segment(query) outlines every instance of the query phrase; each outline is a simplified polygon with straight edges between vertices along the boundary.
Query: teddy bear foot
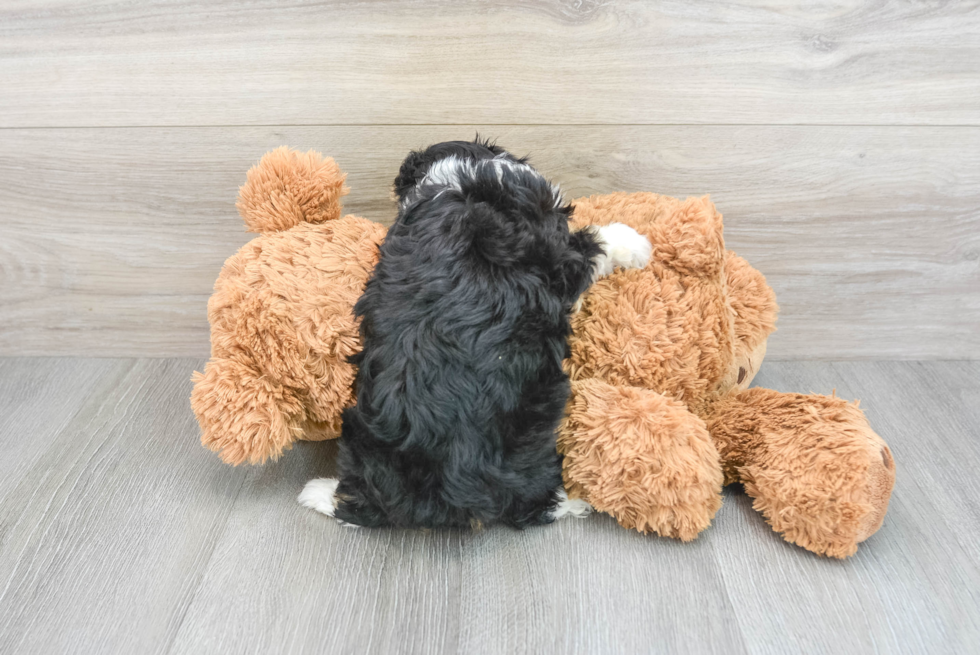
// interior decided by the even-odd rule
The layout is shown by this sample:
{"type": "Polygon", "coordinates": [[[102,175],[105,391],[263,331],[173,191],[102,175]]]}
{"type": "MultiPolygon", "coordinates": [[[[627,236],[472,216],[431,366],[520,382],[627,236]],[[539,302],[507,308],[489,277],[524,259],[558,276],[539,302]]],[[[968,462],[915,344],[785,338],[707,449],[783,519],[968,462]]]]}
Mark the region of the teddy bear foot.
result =
{"type": "Polygon", "coordinates": [[[753,505],[786,540],[816,553],[837,558],[844,558],[854,554],[859,544],[877,531],[884,519],[895,478],[894,462],[887,445],[870,427],[858,406],[832,396],[783,393],[754,387],[718,402],[708,422],[708,427],[716,441],[724,463],[727,482],[741,481],[747,494],[754,499],[753,505]]]}
{"type": "Polygon", "coordinates": [[[597,510],[611,514],[624,527],[689,542],[708,526],[721,504],[722,472],[717,452],[703,422],[681,403],[647,389],[613,386],[595,379],[573,382],[567,414],[559,432],[559,451],[564,455],[563,476],[570,496],[585,499],[597,510]]]}
{"type": "Polygon", "coordinates": [[[191,404],[202,430],[201,437],[202,444],[214,451],[227,463],[237,465],[244,463],[258,464],[270,459],[274,460],[291,447],[301,430],[300,426],[305,416],[303,405],[292,390],[261,374],[253,364],[241,356],[236,359],[215,357],[206,364],[203,374],[195,373],[192,379],[195,385],[191,397],[191,404]]]}

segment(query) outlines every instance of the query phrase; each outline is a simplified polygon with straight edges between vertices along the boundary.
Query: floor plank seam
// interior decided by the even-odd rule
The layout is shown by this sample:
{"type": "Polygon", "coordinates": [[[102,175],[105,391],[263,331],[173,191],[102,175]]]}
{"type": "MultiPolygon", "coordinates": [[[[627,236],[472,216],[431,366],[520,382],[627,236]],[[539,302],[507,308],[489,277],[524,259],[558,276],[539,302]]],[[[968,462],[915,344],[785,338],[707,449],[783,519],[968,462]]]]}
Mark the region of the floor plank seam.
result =
{"type": "Polygon", "coordinates": [[[0,126],[0,131],[30,130],[163,129],[237,129],[260,128],[330,128],[405,127],[413,128],[440,127],[525,127],[558,128],[563,127],[606,128],[629,127],[770,127],[831,128],[932,128],[975,129],[980,128],[980,123],[938,124],[924,123],[799,123],[707,122],[703,123],[667,122],[637,123],[622,122],[610,123],[534,123],[520,122],[510,123],[492,122],[441,123],[397,123],[389,122],[367,123],[292,123],[198,124],[145,124],[123,125],[22,125],[0,126]]]}
{"type": "Polygon", "coordinates": [[[216,532],[215,537],[205,559],[201,564],[200,572],[195,581],[193,590],[187,602],[181,611],[171,634],[159,652],[163,655],[171,655],[178,636],[185,621],[189,610],[193,605],[204,580],[208,572],[210,563],[219,544],[227,529],[232,515],[241,495],[249,476],[244,474],[233,501],[229,506],[219,531],[216,532]]]}
{"type": "MultiPolygon", "coordinates": [[[[56,488],[55,492],[46,504],[41,517],[25,544],[23,549],[16,559],[17,565],[12,569],[11,574],[0,595],[0,606],[3,606],[3,602],[7,595],[19,569],[24,554],[29,547],[34,533],[43,526],[43,519],[48,513],[54,501],[58,491],[63,487],[63,483],[56,488]]],[[[68,416],[54,432],[57,437],[63,435],[84,411],[88,409],[93,397],[99,390],[93,385],[86,396],[79,404],[78,408],[68,416]]],[[[32,495],[30,500],[24,506],[24,510],[13,527],[17,527],[30,506],[30,502],[36,497],[32,495]]],[[[36,491],[42,488],[44,482],[48,477],[51,471],[45,471],[40,483],[34,487],[36,491]]],[[[121,374],[121,380],[125,378],[135,365],[135,359],[129,368],[121,374]]],[[[105,403],[103,399],[98,399],[100,410],[105,403]]],[[[123,361],[132,358],[118,358],[123,361]]]]}

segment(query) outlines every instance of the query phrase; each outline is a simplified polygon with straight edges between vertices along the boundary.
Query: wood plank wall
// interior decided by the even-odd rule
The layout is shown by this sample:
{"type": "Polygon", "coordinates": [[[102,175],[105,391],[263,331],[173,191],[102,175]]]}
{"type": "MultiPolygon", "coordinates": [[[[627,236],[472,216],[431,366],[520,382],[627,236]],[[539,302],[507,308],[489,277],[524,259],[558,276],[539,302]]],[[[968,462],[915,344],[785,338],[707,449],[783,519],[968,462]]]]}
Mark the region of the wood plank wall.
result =
{"type": "Polygon", "coordinates": [[[572,197],[618,190],[649,190],[680,196],[710,193],[726,218],[726,242],[766,274],[782,305],[780,329],[769,342],[772,359],[980,358],[980,3],[839,2],[810,7],[791,2],[468,1],[252,2],[13,2],[0,6],[0,355],[202,356],[208,354],[207,297],[222,262],[249,238],[233,208],[245,170],[270,148],[283,144],[330,153],[351,174],[347,210],[386,223],[393,218],[389,184],[407,149],[480,131],[532,160],[572,197]]]}

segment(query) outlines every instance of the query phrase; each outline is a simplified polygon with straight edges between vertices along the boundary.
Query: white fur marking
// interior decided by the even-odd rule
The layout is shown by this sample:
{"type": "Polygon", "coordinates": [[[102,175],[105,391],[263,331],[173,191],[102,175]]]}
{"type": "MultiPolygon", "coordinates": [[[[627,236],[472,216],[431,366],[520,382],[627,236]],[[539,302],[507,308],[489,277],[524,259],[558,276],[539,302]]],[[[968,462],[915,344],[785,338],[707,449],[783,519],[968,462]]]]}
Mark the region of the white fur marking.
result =
{"type": "Polygon", "coordinates": [[[576,518],[583,518],[592,513],[593,509],[589,503],[581,499],[569,499],[567,493],[564,489],[560,489],[558,493],[559,502],[552,512],[552,518],[556,520],[570,516],[576,518]]]}
{"type": "Polygon", "coordinates": [[[648,240],[631,227],[621,223],[612,223],[598,228],[596,232],[598,240],[603,249],[603,254],[596,258],[595,265],[595,278],[598,279],[610,275],[616,267],[631,268],[644,268],[649,261],[652,251],[652,247],[648,240]]]}
{"type": "Polygon", "coordinates": [[[450,187],[456,190],[460,190],[459,177],[461,168],[466,167],[466,162],[454,156],[450,156],[437,161],[431,165],[425,176],[418,186],[427,185],[450,187]]]}
{"type": "Polygon", "coordinates": [[[553,207],[557,209],[563,204],[564,204],[563,193],[559,184],[554,184],[554,182],[551,186],[554,199],[554,203],[553,207]]]}
{"type": "MultiPolygon", "coordinates": [[[[505,155],[501,154],[489,161],[495,168],[497,172],[498,181],[502,182],[502,173],[503,169],[526,171],[539,175],[533,168],[526,164],[513,161],[505,155]]],[[[476,160],[477,163],[488,160],[476,160]]]]}
{"type": "Polygon", "coordinates": [[[327,516],[333,517],[336,508],[335,495],[340,480],[333,478],[319,478],[308,481],[298,498],[298,502],[303,506],[321,513],[327,516]]]}
{"type": "MultiPolygon", "coordinates": [[[[503,173],[504,169],[530,172],[540,176],[532,167],[526,164],[513,161],[503,155],[487,160],[479,160],[461,159],[452,154],[432,164],[424,177],[417,186],[433,186],[449,188],[459,192],[461,188],[459,178],[463,174],[474,176],[478,166],[493,166],[498,182],[503,183],[503,173]]],[[[552,185],[552,190],[554,197],[554,207],[559,207],[564,203],[559,185],[552,185]]]]}

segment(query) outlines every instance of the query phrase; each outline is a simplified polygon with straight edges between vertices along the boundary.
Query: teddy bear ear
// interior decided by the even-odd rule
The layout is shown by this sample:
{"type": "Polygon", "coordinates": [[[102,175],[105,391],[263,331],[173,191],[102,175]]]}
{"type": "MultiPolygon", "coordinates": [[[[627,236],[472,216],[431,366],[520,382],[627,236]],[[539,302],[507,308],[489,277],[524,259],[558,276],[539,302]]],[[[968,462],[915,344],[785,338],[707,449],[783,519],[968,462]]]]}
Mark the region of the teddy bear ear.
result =
{"type": "Polygon", "coordinates": [[[341,197],[350,191],[344,184],[346,176],[332,158],[325,158],[319,153],[312,150],[304,153],[283,146],[264,155],[259,162],[248,171],[245,184],[240,187],[236,207],[251,232],[267,233],[286,230],[300,223],[321,223],[339,218],[342,210],[341,197]]]}

